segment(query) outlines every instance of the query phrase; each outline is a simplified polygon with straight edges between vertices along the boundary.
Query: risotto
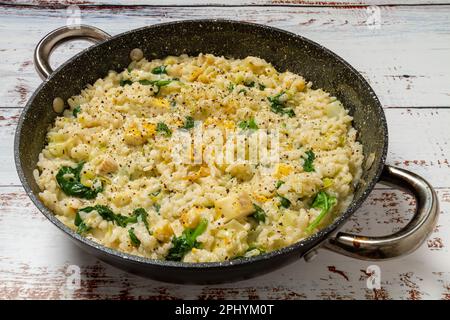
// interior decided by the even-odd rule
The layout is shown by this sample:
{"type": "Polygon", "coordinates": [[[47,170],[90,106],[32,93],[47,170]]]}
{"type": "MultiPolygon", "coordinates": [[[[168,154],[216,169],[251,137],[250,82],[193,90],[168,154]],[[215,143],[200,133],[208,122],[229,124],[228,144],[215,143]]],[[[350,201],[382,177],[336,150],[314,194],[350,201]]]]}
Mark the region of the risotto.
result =
{"type": "Polygon", "coordinates": [[[131,62],[128,68],[119,73],[113,71],[68,100],[66,108],[47,133],[47,143],[40,155],[34,176],[41,190],[39,197],[62,222],[80,234],[105,246],[124,252],[154,259],[190,262],[214,262],[258,255],[296,243],[332,222],[351,202],[354,190],[360,178],[363,158],[362,145],[356,141],[357,132],[352,126],[352,118],[339,100],[320,89],[313,89],[312,84],[299,75],[289,72],[279,72],[269,63],[259,58],[232,59],[205,54],[194,57],[183,55],[148,61],[144,58],[131,62]],[[259,149],[256,153],[249,149],[252,140],[259,149]],[[219,153],[226,154],[225,161],[219,157],[219,153]]]}

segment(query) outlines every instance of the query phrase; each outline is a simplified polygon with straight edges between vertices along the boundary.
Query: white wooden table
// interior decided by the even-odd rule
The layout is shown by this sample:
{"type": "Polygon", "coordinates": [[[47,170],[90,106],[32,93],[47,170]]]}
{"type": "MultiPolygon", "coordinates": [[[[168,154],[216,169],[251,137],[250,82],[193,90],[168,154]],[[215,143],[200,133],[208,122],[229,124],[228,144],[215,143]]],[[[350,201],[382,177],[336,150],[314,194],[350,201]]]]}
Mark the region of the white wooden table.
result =
{"type": "MultiPolygon", "coordinates": [[[[0,299],[42,299],[65,298],[89,299],[106,298],[116,299],[207,298],[332,299],[450,299],[450,58],[450,0],[414,0],[340,0],[336,1],[292,0],[279,1],[261,0],[248,0],[243,3],[237,0],[155,1],[133,0],[42,1],[38,0],[0,0],[0,299]],[[41,37],[51,30],[66,24],[68,16],[67,5],[78,3],[81,11],[81,22],[99,27],[112,34],[156,23],[183,19],[220,18],[236,19],[270,25],[300,34],[326,46],[355,66],[373,86],[385,108],[390,134],[388,163],[414,171],[429,180],[437,190],[441,207],[440,221],[429,241],[413,254],[392,261],[375,263],[381,268],[381,290],[367,289],[365,269],[372,263],[352,259],[322,250],[313,262],[299,261],[277,271],[249,280],[222,285],[206,286],[173,285],[141,278],[116,269],[97,260],[79,249],[39,213],[24,193],[16,173],[13,158],[13,137],[20,111],[41,81],[33,69],[32,57],[34,47],[41,37]],[[81,273],[81,288],[73,290],[67,280],[73,265],[79,266],[81,273]]],[[[380,185],[346,226],[347,230],[371,235],[391,233],[405,224],[414,208],[414,202],[409,195],[380,185]]],[[[75,41],[58,50],[52,65],[56,65],[88,45],[75,41]]]]}

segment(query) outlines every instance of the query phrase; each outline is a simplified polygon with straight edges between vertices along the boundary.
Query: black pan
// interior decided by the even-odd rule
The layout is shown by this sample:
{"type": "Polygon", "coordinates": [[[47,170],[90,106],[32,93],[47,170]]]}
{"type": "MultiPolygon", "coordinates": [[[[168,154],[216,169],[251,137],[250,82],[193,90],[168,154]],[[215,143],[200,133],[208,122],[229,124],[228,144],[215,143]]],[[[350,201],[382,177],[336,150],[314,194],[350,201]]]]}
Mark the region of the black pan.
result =
{"type": "Polygon", "coordinates": [[[17,171],[25,190],[33,202],[46,217],[80,246],[100,259],[131,272],[164,281],[184,283],[209,283],[224,282],[251,277],[269,271],[302,257],[308,260],[314,257],[320,246],[358,259],[387,259],[410,253],[423,243],[435,226],[439,210],[436,195],[431,186],[422,178],[405,170],[385,165],[388,142],[387,125],[382,107],[374,91],[359,73],[341,58],[327,49],[303,37],[281,30],[266,26],[235,21],[215,20],[196,20],[160,24],[134,30],[112,37],[99,29],[87,26],[65,27],[53,31],[43,38],[36,48],[35,61],[37,70],[44,80],[28,102],[21,115],[16,133],[14,149],[17,171]],[[65,100],[81,91],[85,85],[105,76],[109,70],[121,70],[128,67],[130,50],[140,48],[148,59],[160,58],[170,55],[209,53],[237,58],[257,56],[269,61],[280,71],[288,70],[300,74],[313,82],[315,87],[324,89],[341,100],[354,118],[354,126],[359,132],[358,140],[363,144],[366,163],[361,183],[356,188],[354,200],[346,211],[330,225],[306,239],[285,248],[254,257],[215,263],[201,263],[195,264],[147,259],[112,250],[80,236],[58,220],[53,214],[38,198],[39,189],[33,177],[33,171],[36,167],[38,156],[45,144],[46,131],[57,116],[52,107],[52,101],[57,96],[65,100]],[[377,182],[388,183],[410,192],[416,197],[417,209],[410,223],[395,234],[381,237],[368,237],[336,232],[362,204],[377,182]],[[86,39],[98,43],[73,57],[53,72],[49,65],[48,58],[53,48],[71,39],[86,39]]]}

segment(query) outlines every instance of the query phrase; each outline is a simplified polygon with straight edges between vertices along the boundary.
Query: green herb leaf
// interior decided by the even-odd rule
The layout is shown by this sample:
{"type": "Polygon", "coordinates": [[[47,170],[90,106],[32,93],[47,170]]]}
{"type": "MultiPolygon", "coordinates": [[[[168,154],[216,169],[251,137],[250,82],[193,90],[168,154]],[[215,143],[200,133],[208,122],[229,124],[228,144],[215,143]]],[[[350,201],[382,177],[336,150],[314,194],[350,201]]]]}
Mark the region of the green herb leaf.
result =
{"type": "Polygon", "coordinates": [[[147,218],[148,218],[148,214],[145,209],[141,208],[138,208],[133,211],[133,215],[137,217],[137,221],[142,221],[144,224],[149,234],[151,235],[152,233],[150,230],[149,224],[147,218]]]}
{"type": "Polygon", "coordinates": [[[165,123],[161,122],[160,121],[157,125],[156,131],[163,134],[168,137],[170,137],[172,135],[172,131],[165,123]]]}
{"type": "Polygon", "coordinates": [[[283,92],[280,93],[272,97],[268,97],[269,102],[271,103],[270,107],[272,112],[282,115],[288,115],[289,117],[293,117],[295,116],[295,112],[291,109],[287,109],[283,102],[282,102],[278,99],[285,93],[283,92]]]}
{"type": "Polygon", "coordinates": [[[138,247],[140,246],[141,242],[137,237],[134,232],[134,228],[130,228],[128,231],[131,242],[133,246],[138,247]]]}
{"type": "Polygon", "coordinates": [[[92,229],[88,226],[84,223],[86,222],[81,222],[78,227],[77,229],[77,233],[81,235],[83,235],[92,229]]]}
{"type": "Polygon", "coordinates": [[[187,116],[183,128],[188,130],[189,129],[194,128],[194,123],[195,125],[193,117],[189,116],[187,116]]]}
{"type": "Polygon", "coordinates": [[[265,212],[262,208],[255,204],[253,204],[255,211],[252,215],[253,218],[259,222],[265,222],[266,217],[266,213],[265,212]]]}
{"type": "Polygon", "coordinates": [[[155,197],[159,195],[161,191],[160,189],[151,193],[150,194],[151,196],[155,196],[155,197]]]}
{"type": "Polygon", "coordinates": [[[83,220],[82,219],[78,211],[77,211],[74,222],[75,226],[77,226],[78,227],[76,232],[81,235],[82,235],[89,231],[91,228],[87,226],[83,220]]]}
{"type": "Polygon", "coordinates": [[[303,168],[305,172],[311,172],[315,171],[315,169],[313,163],[315,159],[315,155],[313,151],[311,150],[307,151],[306,152],[306,158],[303,158],[304,160],[303,168]]]}
{"type": "Polygon", "coordinates": [[[266,86],[263,84],[259,83],[258,87],[260,88],[258,89],[262,91],[265,90],[266,86]]]}
{"type": "Polygon", "coordinates": [[[157,92],[156,90],[155,94],[158,94],[161,88],[162,87],[166,86],[176,80],[171,79],[157,80],[149,80],[143,79],[145,80],[139,80],[139,83],[143,85],[153,85],[157,87],[157,92]]]}
{"type": "Polygon", "coordinates": [[[281,184],[282,186],[285,182],[280,180],[276,182],[276,188],[277,190],[280,186],[281,188],[281,184]]]}
{"type": "Polygon", "coordinates": [[[244,85],[247,87],[251,88],[255,86],[255,82],[253,81],[249,82],[244,82],[244,85]]]}
{"type": "Polygon", "coordinates": [[[230,83],[227,88],[231,93],[233,90],[234,90],[235,86],[233,83],[230,83]]]}
{"type": "Polygon", "coordinates": [[[81,113],[81,108],[79,104],[78,106],[77,106],[74,108],[72,113],[75,118],[76,118],[79,113],[80,111],[81,113]]]}
{"type": "Polygon", "coordinates": [[[163,65],[153,68],[151,72],[154,74],[167,74],[167,67],[168,66],[163,65]]]}
{"type": "Polygon", "coordinates": [[[336,198],[333,196],[329,195],[325,192],[324,191],[320,191],[315,197],[311,206],[312,208],[321,209],[321,211],[319,215],[314,219],[314,221],[309,224],[307,228],[307,232],[312,232],[320,223],[330,210],[337,202],[336,198]]]}
{"type": "Polygon", "coordinates": [[[172,247],[169,251],[167,257],[166,255],[166,260],[173,261],[181,261],[186,253],[188,253],[193,248],[197,248],[201,245],[196,240],[198,236],[199,236],[206,230],[208,221],[204,219],[197,225],[197,227],[193,229],[185,229],[180,237],[172,237],[172,247]]]}
{"type": "Polygon", "coordinates": [[[80,174],[84,165],[84,162],[81,162],[74,168],[66,166],[61,167],[56,176],[56,179],[61,189],[66,195],[73,196],[86,199],[94,199],[98,193],[103,191],[103,186],[94,189],[83,185],[80,181],[80,174]]]}
{"type": "Polygon", "coordinates": [[[278,196],[280,201],[280,205],[284,208],[289,208],[291,204],[291,201],[288,199],[278,194],[276,195],[278,196]]]}
{"type": "Polygon", "coordinates": [[[254,119],[252,117],[250,120],[246,121],[241,121],[238,125],[242,130],[246,130],[248,129],[253,130],[257,130],[259,128],[254,119]]]}
{"type": "Polygon", "coordinates": [[[119,214],[115,214],[109,207],[102,205],[97,205],[93,206],[90,206],[79,209],[77,213],[82,212],[88,213],[93,211],[95,210],[103,219],[107,221],[111,221],[119,226],[124,227],[131,223],[136,223],[137,221],[137,216],[135,215],[130,216],[126,216],[119,214]]]}
{"type": "Polygon", "coordinates": [[[120,82],[120,86],[131,85],[133,84],[133,81],[129,80],[127,80],[121,79],[120,82]]]}

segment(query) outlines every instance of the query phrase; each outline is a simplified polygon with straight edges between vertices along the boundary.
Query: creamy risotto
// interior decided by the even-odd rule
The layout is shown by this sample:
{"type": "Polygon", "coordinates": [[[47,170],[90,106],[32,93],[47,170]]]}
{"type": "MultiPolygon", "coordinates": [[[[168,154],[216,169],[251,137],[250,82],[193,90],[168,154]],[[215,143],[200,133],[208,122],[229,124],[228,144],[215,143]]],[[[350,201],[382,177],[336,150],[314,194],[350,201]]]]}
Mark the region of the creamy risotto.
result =
{"type": "Polygon", "coordinates": [[[201,53],[197,58],[185,55],[148,61],[144,58],[131,63],[127,69],[119,73],[113,71],[66,101],[69,107],[57,118],[47,134],[48,143],[40,155],[34,177],[41,189],[40,198],[62,222],[85,237],[117,250],[149,258],[189,262],[213,262],[252,256],[290,245],[320,230],[347,208],[352,199],[354,188],[360,179],[363,156],[361,144],[356,141],[357,132],[352,126],[352,118],[339,100],[320,89],[315,89],[299,75],[289,72],[280,72],[261,58],[229,59],[201,53]],[[239,161],[218,161],[217,153],[238,144],[261,132],[271,132],[259,135],[258,145],[264,145],[264,138],[269,151],[265,157],[251,159],[246,148],[239,161]],[[203,152],[216,143],[213,136],[204,137],[200,146],[195,141],[187,143],[176,139],[179,134],[195,138],[195,133],[210,130],[224,138],[223,149],[218,148],[207,157],[201,157],[203,152]],[[174,158],[174,149],[188,152],[183,161],[174,158]]]}

